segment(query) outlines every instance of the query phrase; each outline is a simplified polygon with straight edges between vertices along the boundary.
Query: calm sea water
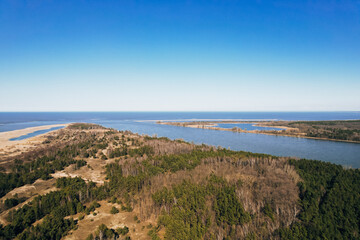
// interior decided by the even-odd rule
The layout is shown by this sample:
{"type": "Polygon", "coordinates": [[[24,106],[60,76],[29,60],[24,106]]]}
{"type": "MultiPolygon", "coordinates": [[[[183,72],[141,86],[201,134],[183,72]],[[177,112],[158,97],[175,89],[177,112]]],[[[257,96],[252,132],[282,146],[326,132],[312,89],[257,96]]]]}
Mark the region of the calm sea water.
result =
{"type": "Polygon", "coordinates": [[[187,128],[156,124],[153,120],[203,120],[207,119],[212,120],[220,119],[253,120],[339,120],[360,119],[360,112],[235,112],[218,112],[214,113],[206,112],[82,112],[78,113],[74,112],[68,113],[52,112],[50,113],[0,113],[0,132],[13,130],[42,125],[51,124],[75,122],[84,122],[97,123],[107,127],[123,130],[129,130],[135,133],[168,137],[171,139],[181,139],[199,144],[203,143],[218,146],[229,148],[235,150],[239,150],[270,154],[280,156],[290,156],[302,158],[322,160],[356,168],[360,168],[360,144],[298,138],[245,133],[237,133],[222,131],[187,128]]]}

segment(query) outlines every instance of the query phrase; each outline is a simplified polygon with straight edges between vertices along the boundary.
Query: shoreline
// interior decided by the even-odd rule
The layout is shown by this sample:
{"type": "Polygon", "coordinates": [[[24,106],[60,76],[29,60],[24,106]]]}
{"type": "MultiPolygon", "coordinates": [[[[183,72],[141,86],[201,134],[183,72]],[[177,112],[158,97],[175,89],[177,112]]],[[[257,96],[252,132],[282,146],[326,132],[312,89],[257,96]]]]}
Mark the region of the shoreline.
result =
{"type": "MultiPolygon", "coordinates": [[[[213,130],[224,131],[228,131],[236,133],[245,133],[260,134],[276,136],[303,138],[316,140],[333,141],[338,142],[353,143],[360,144],[360,142],[358,141],[347,140],[331,139],[329,138],[311,137],[303,135],[306,133],[299,133],[298,135],[286,134],[280,133],[266,132],[262,130],[243,130],[238,129],[235,131],[231,128],[225,128],[217,127],[217,123],[251,123],[255,125],[256,126],[263,127],[270,127],[268,126],[269,125],[264,125],[260,122],[246,121],[231,121],[225,122],[217,121],[213,121],[206,124],[191,124],[194,122],[173,122],[157,121],[156,124],[167,125],[179,127],[197,128],[202,129],[213,130]]],[[[286,130],[292,129],[294,129],[286,126],[282,126],[278,125],[280,126],[269,126],[272,127],[282,128],[286,130]]]]}
{"type": "Polygon", "coordinates": [[[56,127],[66,127],[71,124],[69,123],[65,124],[59,124],[45,125],[33,127],[30,127],[22,129],[8,131],[4,132],[0,132],[0,160],[4,156],[11,155],[15,153],[20,153],[23,151],[33,147],[37,144],[42,142],[44,134],[45,135],[61,129],[55,129],[45,133],[41,133],[37,135],[27,138],[19,140],[9,140],[11,139],[20,137],[41,130],[47,130],[56,127]]]}

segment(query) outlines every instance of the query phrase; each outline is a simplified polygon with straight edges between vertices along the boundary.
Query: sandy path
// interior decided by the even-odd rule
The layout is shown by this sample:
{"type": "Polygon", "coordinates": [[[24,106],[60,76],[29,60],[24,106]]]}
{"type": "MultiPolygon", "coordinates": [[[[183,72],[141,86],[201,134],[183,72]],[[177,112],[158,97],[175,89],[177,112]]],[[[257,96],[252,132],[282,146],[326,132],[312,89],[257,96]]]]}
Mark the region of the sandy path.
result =
{"type": "MultiPolygon", "coordinates": [[[[94,233],[99,225],[104,224],[109,228],[116,230],[118,228],[122,228],[126,225],[129,229],[129,233],[127,235],[131,237],[131,239],[144,240],[151,239],[147,234],[149,230],[147,227],[149,224],[156,225],[156,222],[152,222],[148,221],[144,222],[139,222],[135,221],[134,217],[137,216],[137,212],[135,210],[131,212],[126,212],[121,210],[121,205],[109,203],[105,201],[99,201],[101,206],[94,211],[98,214],[95,217],[92,212],[90,215],[86,215],[84,219],[78,222],[78,228],[72,231],[66,236],[62,239],[69,240],[78,240],[85,239],[89,234],[94,233]],[[114,206],[120,210],[120,212],[116,214],[110,214],[110,209],[114,206]]],[[[80,215],[72,216],[76,219],[80,215]]],[[[121,235],[120,239],[124,239],[125,237],[121,235]]]]}

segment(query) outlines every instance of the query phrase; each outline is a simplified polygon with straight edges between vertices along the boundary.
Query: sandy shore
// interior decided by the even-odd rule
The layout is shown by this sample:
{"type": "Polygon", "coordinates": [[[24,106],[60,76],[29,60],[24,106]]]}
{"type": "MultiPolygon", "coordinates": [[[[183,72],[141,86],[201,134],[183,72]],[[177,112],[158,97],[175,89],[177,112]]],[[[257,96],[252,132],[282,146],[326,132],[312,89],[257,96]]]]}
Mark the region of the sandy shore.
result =
{"type": "Polygon", "coordinates": [[[40,143],[44,140],[43,136],[49,132],[32,137],[26,139],[15,141],[10,141],[10,139],[18,137],[40,130],[44,130],[49,129],[55,127],[66,126],[70,124],[55,124],[53,125],[46,125],[16,130],[5,132],[0,132],[0,158],[19,153],[30,148],[34,147],[35,144],[40,143]]]}

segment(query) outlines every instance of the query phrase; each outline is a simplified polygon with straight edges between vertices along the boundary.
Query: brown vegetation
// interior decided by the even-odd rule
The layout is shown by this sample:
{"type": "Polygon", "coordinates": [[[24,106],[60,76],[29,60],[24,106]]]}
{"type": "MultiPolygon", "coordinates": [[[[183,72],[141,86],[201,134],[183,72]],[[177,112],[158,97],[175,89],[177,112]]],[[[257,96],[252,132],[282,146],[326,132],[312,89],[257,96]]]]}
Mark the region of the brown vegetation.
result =
{"type": "MultiPolygon", "coordinates": [[[[236,237],[243,238],[252,233],[261,238],[267,238],[277,229],[283,226],[288,226],[296,220],[296,216],[300,209],[298,205],[298,189],[296,185],[299,179],[293,167],[289,165],[288,158],[278,158],[266,155],[236,154],[226,156],[216,155],[218,149],[203,145],[194,145],[180,140],[172,141],[166,138],[156,138],[108,129],[94,125],[73,125],[48,135],[42,146],[16,157],[9,157],[5,166],[7,170],[11,170],[13,161],[30,162],[41,156],[50,156],[54,154],[60,149],[69,149],[67,153],[76,159],[86,160],[87,165],[78,168],[73,164],[62,170],[51,175],[55,178],[66,177],[80,177],[87,181],[95,182],[99,187],[108,184],[105,166],[111,163],[121,166],[123,177],[137,177],[147,172],[145,162],[153,166],[160,164],[159,157],[185,154],[189,154],[195,151],[205,152],[214,151],[214,156],[201,159],[198,165],[191,169],[170,170],[148,175],[144,178],[138,191],[130,192],[124,195],[116,192],[113,196],[119,200],[115,203],[107,201],[100,201],[101,207],[96,210],[94,214],[87,215],[79,221],[77,229],[72,230],[66,239],[83,239],[91,233],[101,224],[105,224],[110,228],[127,226],[131,229],[129,235],[134,239],[149,239],[147,225],[156,226],[162,213],[170,211],[171,206],[159,206],[154,203],[153,195],[165,187],[169,189],[186,181],[196,185],[203,186],[209,183],[210,176],[215,175],[226,180],[231,186],[235,186],[235,193],[238,200],[242,203],[244,210],[251,215],[251,221],[242,225],[236,225],[235,229],[223,228],[216,224],[211,197],[207,200],[211,221],[210,232],[220,238],[228,235],[230,231],[235,231],[236,237]],[[109,213],[113,206],[121,211],[116,214],[109,213]],[[267,206],[271,206],[271,215],[264,210],[267,206]]],[[[53,180],[45,180],[46,189],[38,189],[39,180],[33,184],[15,189],[8,193],[3,199],[16,192],[20,194],[21,188],[34,189],[32,195],[25,195],[30,199],[35,194],[42,194],[54,189],[53,180]]],[[[164,227],[157,230],[159,236],[164,236],[164,227]]],[[[80,218],[78,214],[71,216],[75,219],[80,218]]]]}

